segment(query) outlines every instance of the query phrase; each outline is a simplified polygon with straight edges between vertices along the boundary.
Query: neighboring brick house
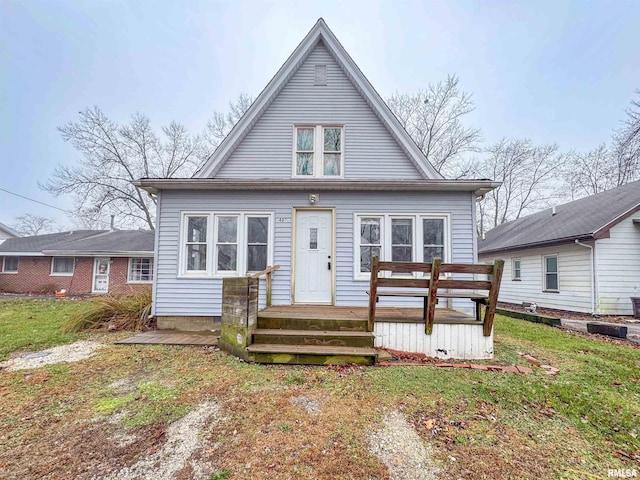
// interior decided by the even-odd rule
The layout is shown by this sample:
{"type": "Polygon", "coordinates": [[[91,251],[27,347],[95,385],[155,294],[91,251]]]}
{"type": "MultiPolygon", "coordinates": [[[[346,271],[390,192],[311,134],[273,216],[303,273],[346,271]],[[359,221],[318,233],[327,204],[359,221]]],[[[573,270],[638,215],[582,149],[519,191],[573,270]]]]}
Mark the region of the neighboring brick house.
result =
{"type": "Polygon", "coordinates": [[[57,291],[64,289],[70,294],[82,294],[125,293],[148,288],[152,285],[154,270],[154,231],[127,231],[81,230],[18,238],[10,238],[0,245],[0,291],[14,293],[36,292],[41,293],[57,291]]]}

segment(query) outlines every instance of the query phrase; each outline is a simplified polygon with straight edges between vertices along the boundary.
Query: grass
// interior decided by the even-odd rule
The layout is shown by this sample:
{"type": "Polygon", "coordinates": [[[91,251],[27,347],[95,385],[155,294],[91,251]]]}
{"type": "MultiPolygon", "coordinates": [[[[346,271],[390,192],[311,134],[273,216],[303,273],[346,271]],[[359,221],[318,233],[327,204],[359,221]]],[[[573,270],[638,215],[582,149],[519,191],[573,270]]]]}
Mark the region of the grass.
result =
{"type": "Polygon", "coordinates": [[[67,320],[71,316],[83,307],[82,302],[68,300],[30,299],[0,299],[0,360],[6,360],[12,352],[21,351],[34,351],[75,341],[79,336],[74,333],[61,333],[61,327],[67,320]]]}
{"type": "MultiPolygon", "coordinates": [[[[365,479],[386,478],[386,469],[367,451],[367,433],[391,410],[400,409],[426,442],[432,445],[434,459],[445,472],[442,478],[543,479],[607,478],[608,468],[639,468],[631,458],[640,453],[640,350],[518,320],[498,316],[496,323],[496,362],[526,364],[517,352],[526,352],[561,370],[554,378],[537,369],[527,376],[460,369],[439,369],[431,366],[354,369],[348,373],[321,367],[269,366],[248,364],[220,352],[188,347],[106,346],[94,357],[78,363],[53,365],[27,372],[0,372],[0,471],[11,477],[51,476],[69,478],[86,476],[86,472],[129,465],[142,455],[157,448],[169,424],[211,398],[222,405],[221,422],[201,434],[203,448],[196,460],[210,466],[210,478],[361,478],[365,479]],[[119,431],[134,435],[136,442],[120,449],[112,439],[119,431]],[[320,413],[308,413],[293,400],[301,397],[318,402],[320,413]],[[84,451],[98,452],[87,458],[84,451]]],[[[77,302],[27,301],[5,304],[15,318],[39,317],[16,322],[7,330],[5,317],[0,316],[2,328],[20,341],[9,342],[0,334],[0,344],[7,354],[26,345],[52,345],[79,337],[61,335],[57,329],[78,308],[77,302]],[[56,318],[56,329],[46,323],[56,318]]],[[[179,478],[189,478],[191,472],[184,470],[179,478]]],[[[95,334],[80,334],[93,339],[95,334]]]]}

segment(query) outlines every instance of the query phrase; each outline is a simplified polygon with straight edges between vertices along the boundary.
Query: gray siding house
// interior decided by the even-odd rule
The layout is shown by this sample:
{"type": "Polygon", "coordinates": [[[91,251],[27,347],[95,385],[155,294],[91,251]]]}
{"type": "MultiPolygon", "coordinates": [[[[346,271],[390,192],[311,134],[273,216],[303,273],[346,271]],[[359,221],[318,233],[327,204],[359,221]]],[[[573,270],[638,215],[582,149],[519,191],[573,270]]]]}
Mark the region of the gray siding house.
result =
{"type": "MultiPolygon", "coordinates": [[[[428,262],[436,255],[448,262],[476,262],[475,210],[476,198],[498,185],[488,180],[445,180],[429,163],[321,18],[276,74],[235,127],[193,179],[141,179],[136,185],[157,196],[156,273],[154,280],[154,313],[165,328],[185,317],[198,317],[205,321],[221,315],[221,279],[263,270],[268,265],[281,265],[273,277],[273,305],[308,304],[347,306],[367,306],[371,258],[377,254],[382,260],[428,262]]],[[[399,298],[382,300],[385,305],[421,306],[421,299],[399,298]]]]}
{"type": "Polygon", "coordinates": [[[640,297],[640,180],[617,188],[536,213],[501,225],[487,232],[485,239],[479,242],[479,259],[490,263],[496,258],[504,258],[505,266],[499,297],[500,301],[510,303],[535,302],[538,306],[569,311],[608,315],[632,315],[633,311],[631,297],[640,297]]]}

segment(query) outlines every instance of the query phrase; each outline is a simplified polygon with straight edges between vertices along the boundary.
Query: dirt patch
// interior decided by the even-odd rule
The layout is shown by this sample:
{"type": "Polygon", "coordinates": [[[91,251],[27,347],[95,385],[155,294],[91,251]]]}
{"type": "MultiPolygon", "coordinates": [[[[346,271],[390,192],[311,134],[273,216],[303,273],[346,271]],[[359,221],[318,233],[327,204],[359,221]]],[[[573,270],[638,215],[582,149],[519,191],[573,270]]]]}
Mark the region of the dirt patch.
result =
{"type": "Polygon", "coordinates": [[[322,404],[325,403],[326,399],[311,398],[304,396],[299,396],[291,398],[291,403],[295,405],[299,406],[303,408],[310,414],[320,414],[322,404]]]}
{"type": "MultiPolygon", "coordinates": [[[[205,426],[209,421],[216,422],[220,406],[215,402],[206,402],[182,418],[173,423],[167,428],[165,444],[158,450],[152,454],[140,460],[130,467],[125,467],[115,474],[103,478],[117,480],[141,480],[149,478],[173,478],[177,472],[183,469],[192,455],[200,447],[200,435],[205,426]]],[[[200,465],[198,478],[206,478],[209,473],[200,465]]]]}
{"type": "Polygon", "coordinates": [[[77,342],[52,348],[38,352],[29,353],[0,363],[0,369],[5,369],[8,371],[13,371],[38,368],[48,365],[64,362],[75,362],[86,359],[94,355],[96,350],[104,346],[103,344],[91,341],[77,341],[77,342]]]}
{"type": "Polygon", "coordinates": [[[377,431],[372,432],[369,436],[370,451],[380,459],[388,468],[391,480],[433,480],[437,479],[438,468],[434,465],[431,459],[431,448],[427,448],[413,428],[399,411],[393,411],[385,417],[383,428],[377,431]]]}

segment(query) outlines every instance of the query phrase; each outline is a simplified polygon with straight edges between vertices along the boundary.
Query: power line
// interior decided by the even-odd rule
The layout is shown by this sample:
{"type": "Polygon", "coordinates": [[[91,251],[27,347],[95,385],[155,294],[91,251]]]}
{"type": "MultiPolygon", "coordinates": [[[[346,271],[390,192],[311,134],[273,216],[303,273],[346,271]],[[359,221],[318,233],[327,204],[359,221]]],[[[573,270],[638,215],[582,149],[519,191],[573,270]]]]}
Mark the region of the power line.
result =
{"type": "MultiPolygon", "coordinates": [[[[34,202],[47,207],[55,209],[68,214],[72,216],[81,218],[84,217],[88,217],[88,215],[84,215],[74,212],[52,205],[46,203],[23,195],[10,191],[4,188],[0,187],[0,191],[2,191],[29,201],[34,202]]],[[[91,219],[94,221],[101,224],[106,225],[110,225],[110,223],[102,220],[96,219],[91,219]]]]}

